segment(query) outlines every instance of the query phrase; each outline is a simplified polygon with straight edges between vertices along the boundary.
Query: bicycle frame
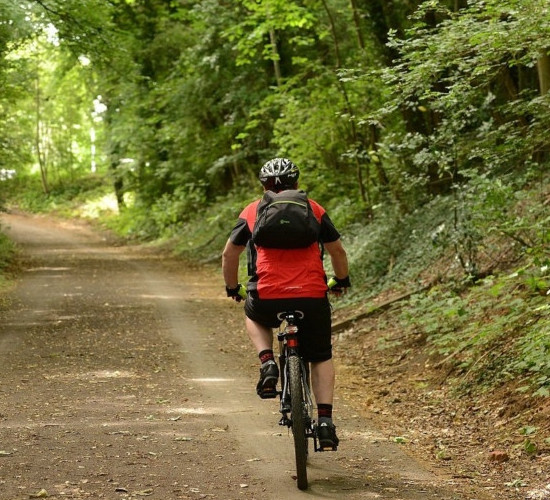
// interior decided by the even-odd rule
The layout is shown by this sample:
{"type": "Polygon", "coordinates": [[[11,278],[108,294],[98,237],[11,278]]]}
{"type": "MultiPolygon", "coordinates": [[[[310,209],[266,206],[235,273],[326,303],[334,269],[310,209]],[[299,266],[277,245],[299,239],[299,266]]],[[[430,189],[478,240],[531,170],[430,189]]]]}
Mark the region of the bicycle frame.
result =
{"type": "Polygon", "coordinates": [[[311,391],[309,363],[305,362],[301,356],[299,350],[298,335],[298,328],[295,323],[296,319],[303,317],[302,311],[291,311],[278,314],[279,318],[285,322],[284,328],[278,332],[277,337],[279,344],[279,359],[281,383],[280,402],[280,412],[282,415],[279,425],[292,427],[292,421],[290,402],[290,380],[288,358],[295,357],[299,360],[300,374],[302,380],[304,413],[306,417],[305,428],[306,438],[314,438],[314,451],[321,451],[317,445],[317,440],[315,430],[315,422],[313,419],[313,400],[311,391]]]}

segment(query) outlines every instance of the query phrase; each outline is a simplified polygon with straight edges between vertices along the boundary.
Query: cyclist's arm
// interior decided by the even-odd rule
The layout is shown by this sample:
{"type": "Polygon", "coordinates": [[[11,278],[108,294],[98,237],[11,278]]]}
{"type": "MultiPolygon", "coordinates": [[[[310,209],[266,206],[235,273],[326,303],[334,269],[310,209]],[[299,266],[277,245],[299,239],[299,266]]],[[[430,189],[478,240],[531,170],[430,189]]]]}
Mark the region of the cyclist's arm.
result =
{"type": "Polygon", "coordinates": [[[325,250],[327,251],[329,255],[331,260],[332,266],[335,276],[339,279],[343,279],[349,276],[349,272],[347,254],[344,248],[340,239],[330,242],[325,242],[324,245],[325,250]]]}
{"type": "Polygon", "coordinates": [[[226,286],[229,288],[235,288],[238,283],[239,257],[246,247],[244,246],[237,245],[228,240],[222,254],[222,272],[226,286]]]}

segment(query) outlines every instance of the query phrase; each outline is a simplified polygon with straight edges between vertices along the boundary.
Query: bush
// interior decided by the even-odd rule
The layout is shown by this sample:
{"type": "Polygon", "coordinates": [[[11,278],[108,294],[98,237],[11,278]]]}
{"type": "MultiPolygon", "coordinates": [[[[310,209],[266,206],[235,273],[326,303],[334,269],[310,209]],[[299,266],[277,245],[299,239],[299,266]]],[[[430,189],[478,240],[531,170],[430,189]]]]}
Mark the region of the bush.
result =
{"type": "Polygon", "coordinates": [[[15,254],[15,247],[12,241],[4,234],[0,231],[0,287],[5,280],[5,278],[8,270],[13,261],[15,254]]]}

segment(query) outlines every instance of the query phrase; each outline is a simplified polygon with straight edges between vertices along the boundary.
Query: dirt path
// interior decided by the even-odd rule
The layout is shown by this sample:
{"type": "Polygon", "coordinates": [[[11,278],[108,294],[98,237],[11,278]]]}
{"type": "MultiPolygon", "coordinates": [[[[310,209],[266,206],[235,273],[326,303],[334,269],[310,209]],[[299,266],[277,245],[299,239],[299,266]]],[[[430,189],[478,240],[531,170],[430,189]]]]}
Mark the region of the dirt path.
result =
{"type": "Polygon", "coordinates": [[[243,331],[241,307],[225,299],[220,277],[162,257],[146,249],[118,247],[85,227],[39,217],[5,214],[0,217],[3,228],[23,248],[25,268],[15,288],[0,304],[0,500],[36,498],[63,498],[124,499],[148,497],[169,500],[192,498],[237,499],[326,498],[416,500],[425,499],[466,500],[490,498],[459,486],[435,468],[419,463],[357,413],[352,399],[338,398],[335,418],[342,445],[337,453],[315,453],[310,460],[309,474],[311,485],[309,492],[297,491],[293,478],[292,443],[287,431],[278,426],[277,403],[259,400],[254,392],[257,373],[257,362],[243,331]]]}

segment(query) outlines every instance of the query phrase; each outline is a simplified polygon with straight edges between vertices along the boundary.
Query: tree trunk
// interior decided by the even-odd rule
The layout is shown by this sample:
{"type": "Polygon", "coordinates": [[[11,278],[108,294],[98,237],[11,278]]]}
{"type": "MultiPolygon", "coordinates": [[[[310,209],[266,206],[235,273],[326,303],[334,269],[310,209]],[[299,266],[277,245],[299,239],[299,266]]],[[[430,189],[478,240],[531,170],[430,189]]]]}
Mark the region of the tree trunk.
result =
{"type": "Polygon", "coordinates": [[[360,22],[360,18],[356,2],[355,0],[350,0],[350,4],[352,11],[355,28],[356,33],[359,47],[363,50],[365,49],[365,45],[364,40],[362,35],[362,31],[360,22]]]}
{"type": "Polygon", "coordinates": [[[40,170],[43,193],[47,195],[49,193],[49,189],[47,173],[47,168],[45,154],[43,151],[41,141],[41,111],[40,88],[39,68],[37,68],[36,85],[36,129],[35,144],[38,162],[40,170]]]}
{"type": "Polygon", "coordinates": [[[550,54],[546,53],[541,55],[537,62],[537,67],[539,82],[539,86],[541,95],[545,95],[549,91],[550,87],[550,54]]]}
{"type": "Polygon", "coordinates": [[[273,58],[274,69],[277,86],[279,88],[282,84],[282,79],[280,67],[280,59],[278,51],[277,42],[277,38],[275,30],[272,28],[270,28],[269,33],[272,52],[273,58]]]}
{"type": "Polygon", "coordinates": [[[334,44],[335,53],[336,67],[339,68],[341,67],[341,62],[339,45],[336,28],[334,18],[326,2],[326,0],[322,0],[323,6],[327,15],[329,22],[334,44]]]}

